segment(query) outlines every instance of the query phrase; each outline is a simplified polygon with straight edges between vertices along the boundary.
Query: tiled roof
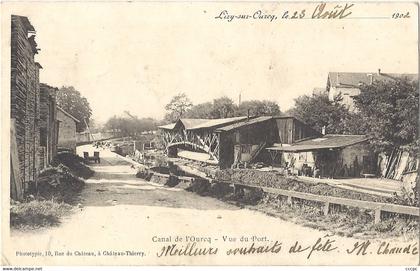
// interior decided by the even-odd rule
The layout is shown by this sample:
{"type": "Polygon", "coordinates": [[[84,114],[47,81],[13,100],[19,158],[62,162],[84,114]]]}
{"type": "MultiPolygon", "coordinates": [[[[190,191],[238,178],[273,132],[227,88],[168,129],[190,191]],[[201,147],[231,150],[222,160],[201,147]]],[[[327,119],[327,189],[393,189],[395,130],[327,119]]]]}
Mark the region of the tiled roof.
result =
{"type": "Polygon", "coordinates": [[[340,148],[353,145],[359,143],[367,141],[369,139],[364,135],[346,135],[328,134],[319,138],[303,140],[295,143],[291,145],[274,144],[274,146],[266,148],[266,149],[271,150],[275,150],[288,152],[292,152],[307,151],[321,149],[331,149],[340,148]]]}
{"type": "Polygon", "coordinates": [[[381,73],[375,72],[369,73],[347,72],[330,72],[328,76],[329,83],[333,87],[339,86],[344,87],[358,87],[362,84],[370,84],[371,80],[376,81],[391,81],[399,79],[418,80],[418,74],[407,74],[385,73],[381,73]]]}

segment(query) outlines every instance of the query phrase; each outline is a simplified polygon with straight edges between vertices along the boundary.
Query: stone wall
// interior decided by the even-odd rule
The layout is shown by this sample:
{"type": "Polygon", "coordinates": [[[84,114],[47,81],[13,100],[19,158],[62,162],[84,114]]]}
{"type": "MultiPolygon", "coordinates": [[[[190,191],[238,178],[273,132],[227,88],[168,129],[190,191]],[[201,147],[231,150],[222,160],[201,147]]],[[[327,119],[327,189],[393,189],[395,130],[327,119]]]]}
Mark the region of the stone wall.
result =
{"type": "Polygon", "coordinates": [[[69,116],[69,114],[60,108],[58,108],[57,113],[57,120],[59,121],[58,136],[58,148],[72,150],[74,153],[76,149],[76,122],[73,118],[69,116]]]}

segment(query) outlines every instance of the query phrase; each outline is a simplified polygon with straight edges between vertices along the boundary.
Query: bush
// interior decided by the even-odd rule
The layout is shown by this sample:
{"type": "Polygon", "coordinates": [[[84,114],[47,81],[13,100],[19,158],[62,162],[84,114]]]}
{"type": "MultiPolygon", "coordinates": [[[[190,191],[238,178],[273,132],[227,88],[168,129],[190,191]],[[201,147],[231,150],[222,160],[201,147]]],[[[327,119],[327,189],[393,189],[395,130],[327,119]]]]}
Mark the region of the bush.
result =
{"type": "Polygon", "coordinates": [[[185,190],[192,192],[194,192],[200,195],[206,195],[210,189],[211,187],[210,183],[208,180],[202,179],[196,178],[198,179],[193,180],[189,187],[185,190]]]}
{"type": "Polygon", "coordinates": [[[37,198],[41,197],[41,199],[54,200],[60,202],[70,203],[74,203],[78,194],[84,186],[84,181],[78,177],[74,175],[68,167],[60,163],[57,167],[50,167],[41,172],[36,182],[32,182],[29,187],[29,194],[36,195],[37,198]]]}
{"type": "Polygon", "coordinates": [[[410,190],[404,187],[401,190],[400,194],[394,193],[394,195],[392,199],[391,200],[392,203],[396,204],[414,206],[419,206],[418,190],[417,192],[416,186],[414,189],[410,190]]]}
{"type": "Polygon", "coordinates": [[[10,223],[11,227],[18,229],[32,229],[49,226],[54,226],[59,224],[62,216],[67,214],[71,212],[72,208],[71,206],[65,203],[58,203],[51,200],[46,201],[32,200],[34,201],[24,202],[11,201],[10,216],[10,223]]]}
{"type": "Polygon", "coordinates": [[[63,152],[58,154],[57,155],[53,160],[51,164],[53,167],[57,167],[61,164],[65,165],[74,175],[87,179],[93,176],[94,172],[94,171],[89,168],[89,167],[85,165],[85,161],[83,158],[76,155],[72,153],[67,152],[63,152]]]}

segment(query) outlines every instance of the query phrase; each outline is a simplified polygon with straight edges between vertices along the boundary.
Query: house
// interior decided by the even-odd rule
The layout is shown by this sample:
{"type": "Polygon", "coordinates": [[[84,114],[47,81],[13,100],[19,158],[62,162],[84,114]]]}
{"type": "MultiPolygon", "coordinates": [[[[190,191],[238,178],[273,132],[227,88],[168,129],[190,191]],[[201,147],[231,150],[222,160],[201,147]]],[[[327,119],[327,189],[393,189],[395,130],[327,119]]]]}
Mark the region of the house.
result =
{"type": "Polygon", "coordinates": [[[385,81],[392,81],[404,79],[410,80],[418,80],[418,74],[405,74],[387,73],[383,73],[379,68],[378,72],[367,73],[349,72],[330,72],[328,76],[326,88],[326,93],[331,101],[336,97],[341,94],[342,100],[341,102],[349,108],[349,110],[354,111],[355,107],[353,97],[360,95],[360,86],[364,84],[373,84],[374,82],[385,81]]]}
{"type": "Polygon", "coordinates": [[[77,140],[76,133],[76,125],[80,121],[57,105],[57,120],[59,121],[58,136],[58,149],[65,150],[69,150],[75,153],[77,140]]]}
{"type": "Polygon", "coordinates": [[[293,144],[276,144],[266,149],[271,153],[272,165],[287,168],[294,173],[301,175],[332,178],[343,177],[359,177],[363,174],[376,174],[376,160],[374,152],[370,148],[367,137],[363,135],[346,135],[328,134],[320,137],[298,141],[293,144]]]}
{"type": "Polygon", "coordinates": [[[216,165],[222,168],[227,168],[237,164],[246,162],[249,163],[254,162],[259,155],[263,155],[265,147],[271,146],[276,142],[280,142],[290,144],[298,140],[313,137],[321,134],[294,117],[281,117],[261,116],[259,117],[240,117],[221,119],[181,119],[174,123],[159,127],[162,132],[162,136],[166,151],[169,156],[177,156],[216,165]]]}
{"type": "Polygon", "coordinates": [[[52,160],[55,156],[57,154],[58,136],[59,123],[57,119],[57,114],[56,95],[59,89],[45,84],[40,83],[40,120],[39,124],[40,132],[40,146],[39,157],[41,169],[45,168],[52,160]]]}
{"type": "Polygon", "coordinates": [[[15,199],[21,199],[24,191],[28,188],[29,182],[34,181],[38,175],[40,170],[39,151],[40,133],[39,129],[40,107],[39,70],[43,67],[35,61],[35,56],[38,52],[37,44],[35,41],[35,30],[26,16],[11,15],[11,98],[10,102],[11,106],[11,167],[12,171],[11,178],[11,196],[15,199]]]}

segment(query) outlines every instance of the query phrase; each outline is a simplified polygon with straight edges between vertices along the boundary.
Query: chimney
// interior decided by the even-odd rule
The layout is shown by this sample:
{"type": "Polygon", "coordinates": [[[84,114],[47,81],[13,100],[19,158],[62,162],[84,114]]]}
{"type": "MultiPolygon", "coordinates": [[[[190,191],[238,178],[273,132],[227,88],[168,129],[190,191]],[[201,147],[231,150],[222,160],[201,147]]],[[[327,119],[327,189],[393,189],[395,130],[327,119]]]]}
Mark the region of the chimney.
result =
{"type": "Polygon", "coordinates": [[[326,134],[326,126],[323,126],[322,129],[322,133],[321,131],[322,135],[324,135],[326,134]]]}
{"type": "Polygon", "coordinates": [[[378,75],[381,75],[381,69],[379,67],[378,71],[378,75]]]}

